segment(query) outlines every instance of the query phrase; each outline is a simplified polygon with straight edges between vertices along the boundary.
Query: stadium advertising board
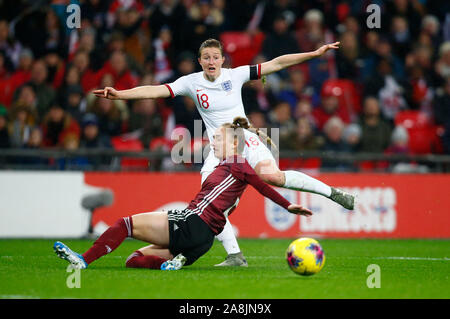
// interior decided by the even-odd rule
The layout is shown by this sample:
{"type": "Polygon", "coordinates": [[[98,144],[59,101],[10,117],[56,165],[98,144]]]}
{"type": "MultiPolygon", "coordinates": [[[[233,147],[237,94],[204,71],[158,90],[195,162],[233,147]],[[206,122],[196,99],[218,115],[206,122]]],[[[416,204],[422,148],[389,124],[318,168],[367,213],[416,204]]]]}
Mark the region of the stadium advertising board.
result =
{"type": "MultiPolygon", "coordinates": [[[[315,213],[309,218],[290,214],[250,187],[245,191],[236,210],[231,214],[230,219],[239,237],[260,238],[283,238],[303,236],[349,238],[450,238],[449,218],[450,198],[447,193],[450,188],[450,176],[434,174],[419,175],[359,174],[321,174],[318,178],[329,184],[359,195],[355,211],[350,212],[320,195],[277,188],[280,193],[292,202],[306,206],[315,213]]],[[[97,208],[92,219],[95,232],[100,233],[120,217],[143,212],[185,208],[200,188],[200,175],[196,173],[126,173],[70,172],[66,173],[46,172],[1,172],[0,177],[1,214],[4,222],[0,224],[0,237],[79,237],[86,233],[89,223],[89,211],[80,205],[86,195],[98,193],[106,189],[113,193],[113,203],[109,206],[97,208]]]]}

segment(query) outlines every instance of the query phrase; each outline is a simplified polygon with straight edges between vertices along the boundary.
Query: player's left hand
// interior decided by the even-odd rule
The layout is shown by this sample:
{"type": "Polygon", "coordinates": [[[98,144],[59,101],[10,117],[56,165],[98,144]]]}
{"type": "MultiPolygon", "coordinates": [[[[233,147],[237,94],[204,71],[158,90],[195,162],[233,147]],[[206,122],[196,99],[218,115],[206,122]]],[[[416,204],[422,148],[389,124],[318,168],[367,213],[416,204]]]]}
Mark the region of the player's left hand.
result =
{"type": "Polygon", "coordinates": [[[317,56],[321,56],[327,52],[328,50],[333,49],[339,49],[340,42],[334,42],[336,43],[327,44],[322,46],[318,49],[316,51],[317,56]]]}
{"type": "Polygon", "coordinates": [[[288,211],[291,213],[299,215],[307,216],[311,216],[313,213],[309,209],[305,208],[300,205],[295,204],[291,204],[288,208],[288,211]]]}

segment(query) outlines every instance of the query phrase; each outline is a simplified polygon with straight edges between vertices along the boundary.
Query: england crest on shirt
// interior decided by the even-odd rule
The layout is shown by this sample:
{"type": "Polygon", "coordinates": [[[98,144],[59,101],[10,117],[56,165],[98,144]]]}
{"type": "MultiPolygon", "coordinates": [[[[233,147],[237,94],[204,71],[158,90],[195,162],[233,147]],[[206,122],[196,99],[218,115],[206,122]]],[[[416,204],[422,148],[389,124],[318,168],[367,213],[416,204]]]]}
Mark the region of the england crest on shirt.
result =
{"type": "Polygon", "coordinates": [[[221,85],[224,91],[231,91],[232,87],[232,84],[230,80],[228,80],[226,81],[221,83],[221,85]]]}

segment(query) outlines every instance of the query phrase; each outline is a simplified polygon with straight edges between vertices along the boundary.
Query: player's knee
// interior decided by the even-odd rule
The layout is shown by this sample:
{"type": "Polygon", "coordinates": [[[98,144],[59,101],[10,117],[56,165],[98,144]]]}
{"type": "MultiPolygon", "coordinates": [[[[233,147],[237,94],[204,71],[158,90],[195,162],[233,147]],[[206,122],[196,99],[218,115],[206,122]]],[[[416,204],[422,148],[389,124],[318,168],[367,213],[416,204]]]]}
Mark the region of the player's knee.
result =
{"type": "Polygon", "coordinates": [[[265,174],[263,178],[261,175],[262,178],[265,182],[275,186],[280,186],[280,187],[284,185],[285,178],[283,173],[280,171],[278,171],[278,172],[270,174],[265,174]]]}

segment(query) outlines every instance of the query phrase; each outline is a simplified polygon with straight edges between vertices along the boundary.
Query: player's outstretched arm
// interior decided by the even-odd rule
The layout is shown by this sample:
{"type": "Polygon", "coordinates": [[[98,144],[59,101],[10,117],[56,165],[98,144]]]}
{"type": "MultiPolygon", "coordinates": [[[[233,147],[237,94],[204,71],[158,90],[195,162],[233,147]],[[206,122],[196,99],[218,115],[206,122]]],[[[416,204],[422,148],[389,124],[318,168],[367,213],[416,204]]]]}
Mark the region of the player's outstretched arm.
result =
{"type": "Polygon", "coordinates": [[[310,216],[313,214],[309,209],[305,208],[300,205],[295,204],[291,204],[288,208],[288,211],[291,213],[299,215],[310,216]]]}
{"type": "Polygon", "coordinates": [[[324,54],[329,50],[334,49],[338,49],[340,42],[334,42],[336,43],[327,44],[322,46],[318,49],[314,51],[302,53],[288,54],[277,57],[269,61],[265,62],[261,64],[261,75],[267,75],[281,70],[289,67],[309,60],[315,58],[322,56],[324,54]]]}
{"type": "Polygon", "coordinates": [[[311,211],[301,206],[302,205],[292,204],[279,193],[262,180],[254,171],[248,164],[243,167],[246,171],[245,177],[246,181],[256,189],[259,193],[268,198],[282,207],[286,209],[291,213],[299,215],[309,216],[313,215],[311,211]]]}
{"type": "Polygon", "coordinates": [[[93,92],[97,97],[101,97],[113,100],[121,99],[122,100],[147,99],[166,98],[171,96],[169,89],[164,85],[149,85],[145,86],[141,86],[130,89],[124,90],[117,90],[111,87],[105,87],[104,89],[94,90],[93,92]]]}

